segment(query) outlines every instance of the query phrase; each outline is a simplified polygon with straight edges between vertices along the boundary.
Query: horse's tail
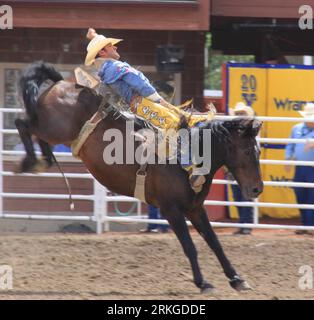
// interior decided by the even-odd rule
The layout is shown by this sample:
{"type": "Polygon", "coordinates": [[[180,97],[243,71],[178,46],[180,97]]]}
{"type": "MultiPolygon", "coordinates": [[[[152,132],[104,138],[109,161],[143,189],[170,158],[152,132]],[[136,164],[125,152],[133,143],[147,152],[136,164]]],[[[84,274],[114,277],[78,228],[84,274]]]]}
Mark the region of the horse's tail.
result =
{"type": "Polygon", "coordinates": [[[23,98],[26,111],[27,115],[34,121],[37,117],[37,102],[38,98],[39,88],[43,82],[49,79],[53,81],[53,82],[57,82],[64,79],[62,76],[51,64],[40,61],[31,64],[30,66],[25,69],[20,79],[20,87],[23,98]]]}

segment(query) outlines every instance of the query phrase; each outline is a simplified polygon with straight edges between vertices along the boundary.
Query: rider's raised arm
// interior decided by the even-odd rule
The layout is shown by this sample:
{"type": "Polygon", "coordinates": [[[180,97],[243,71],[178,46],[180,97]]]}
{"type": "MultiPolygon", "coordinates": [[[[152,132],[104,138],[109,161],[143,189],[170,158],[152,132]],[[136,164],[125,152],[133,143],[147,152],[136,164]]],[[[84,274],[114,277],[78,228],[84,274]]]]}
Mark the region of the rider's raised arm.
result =
{"type": "Polygon", "coordinates": [[[154,102],[160,103],[162,99],[162,97],[158,94],[156,90],[151,84],[147,78],[142,74],[141,73],[137,73],[129,72],[123,76],[123,81],[125,81],[135,92],[141,96],[146,98],[154,102]]]}
{"type": "Polygon", "coordinates": [[[104,63],[99,73],[102,82],[113,87],[129,104],[134,94],[135,94],[148,99],[154,102],[163,104],[165,102],[163,98],[158,94],[156,90],[142,72],[135,69],[125,62],[110,60],[104,63]]]}
{"type": "Polygon", "coordinates": [[[156,90],[151,84],[147,78],[140,72],[136,70],[136,73],[130,72],[126,74],[123,78],[124,81],[129,84],[129,86],[141,96],[156,103],[158,103],[166,107],[169,107],[169,103],[160,96],[156,90]]]}

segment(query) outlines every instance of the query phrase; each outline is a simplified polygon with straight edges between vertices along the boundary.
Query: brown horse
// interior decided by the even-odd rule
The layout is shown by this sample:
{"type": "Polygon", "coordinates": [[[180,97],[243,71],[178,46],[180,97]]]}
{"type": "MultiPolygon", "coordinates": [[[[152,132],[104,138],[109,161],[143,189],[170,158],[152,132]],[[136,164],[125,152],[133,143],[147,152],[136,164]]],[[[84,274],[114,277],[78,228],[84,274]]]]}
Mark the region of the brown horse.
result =
{"type": "MultiPolygon", "coordinates": [[[[225,255],[208,219],[203,203],[209,191],[215,173],[223,164],[233,173],[241,188],[244,195],[248,198],[255,198],[262,192],[263,184],[261,180],[259,164],[259,151],[256,144],[256,137],[261,125],[252,120],[235,120],[229,121],[205,123],[203,128],[212,128],[212,159],[207,159],[211,164],[211,171],[206,177],[206,181],[201,192],[197,194],[191,189],[187,174],[179,164],[159,164],[149,165],[147,169],[146,188],[145,198],[148,203],[160,208],[162,214],[168,221],[180,242],[191,265],[195,284],[203,292],[212,290],[213,286],[204,280],[200,270],[197,258],[197,252],[190,235],[185,219],[188,218],[216,255],[232,287],[238,290],[244,290],[249,288],[248,284],[241,279],[225,255]]],[[[50,145],[61,144],[71,145],[72,141],[76,139],[83,125],[97,110],[102,100],[94,91],[62,80],[62,76],[49,64],[40,62],[31,65],[24,73],[20,82],[26,109],[26,119],[16,119],[16,125],[26,150],[26,156],[21,164],[21,172],[32,171],[38,163],[30,135],[35,135],[38,139],[44,158],[49,166],[53,161],[50,145]],[[39,96],[39,88],[48,79],[55,83],[39,96]]],[[[115,164],[109,165],[103,161],[103,151],[108,142],[103,141],[104,132],[109,129],[120,129],[126,142],[125,129],[126,117],[112,110],[106,118],[102,120],[81,149],[80,157],[87,168],[98,181],[112,191],[123,195],[134,196],[136,171],[140,168],[138,164],[115,164]]],[[[135,130],[142,129],[141,123],[134,116],[135,130]]]]}

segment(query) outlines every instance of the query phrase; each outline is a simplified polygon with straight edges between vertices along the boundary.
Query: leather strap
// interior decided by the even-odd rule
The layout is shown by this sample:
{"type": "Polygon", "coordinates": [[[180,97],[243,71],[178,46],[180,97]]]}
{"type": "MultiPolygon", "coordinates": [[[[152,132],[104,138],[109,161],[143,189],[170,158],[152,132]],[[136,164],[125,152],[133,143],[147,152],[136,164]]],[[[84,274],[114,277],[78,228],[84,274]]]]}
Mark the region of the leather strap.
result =
{"type": "Polygon", "coordinates": [[[146,203],[145,194],[145,184],[147,173],[147,163],[141,165],[136,174],[136,183],[134,193],[134,197],[140,200],[145,203],[146,203]]]}
{"type": "Polygon", "coordinates": [[[81,149],[85,143],[87,139],[93,132],[99,123],[100,122],[107,117],[110,112],[115,108],[113,107],[107,103],[107,101],[106,97],[103,97],[101,102],[97,111],[83,126],[77,138],[72,142],[71,147],[73,156],[79,158],[79,153],[81,149]]]}

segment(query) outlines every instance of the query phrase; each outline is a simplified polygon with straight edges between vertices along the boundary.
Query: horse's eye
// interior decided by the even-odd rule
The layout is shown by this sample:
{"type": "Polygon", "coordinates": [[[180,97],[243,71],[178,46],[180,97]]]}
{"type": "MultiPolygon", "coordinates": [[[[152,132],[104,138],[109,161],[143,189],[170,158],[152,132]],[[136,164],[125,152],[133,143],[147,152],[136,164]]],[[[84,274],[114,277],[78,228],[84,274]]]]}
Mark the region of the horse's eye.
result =
{"type": "Polygon", "coordinates": [[[248,155],[246,156],[250,155],[250,151],[248,150],[246,150],[245,153],[245,155],[248,155]]]}

